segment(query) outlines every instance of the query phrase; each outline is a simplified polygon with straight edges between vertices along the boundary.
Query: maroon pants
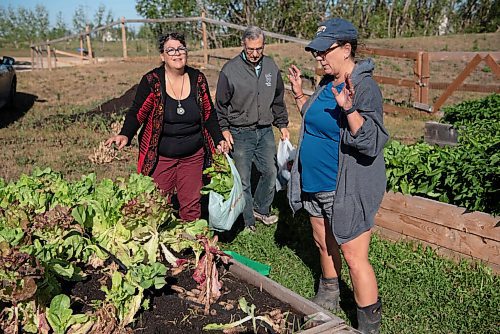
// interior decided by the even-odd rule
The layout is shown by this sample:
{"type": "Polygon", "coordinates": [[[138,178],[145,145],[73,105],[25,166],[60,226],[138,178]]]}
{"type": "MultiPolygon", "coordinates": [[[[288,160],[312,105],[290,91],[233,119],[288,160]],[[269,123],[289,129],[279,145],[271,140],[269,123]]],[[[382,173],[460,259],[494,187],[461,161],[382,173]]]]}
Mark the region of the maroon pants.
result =
{"type": "Polygon", "coordinates": [[[169,158],[160,156],[158,163],[153,173],[152,177],[157,184],[160,190],[167,195],[170,202],[171,196],[176,188],[177,196],[180,206],[179,211],[179,215],[182,220],[188,221],[192,221],[200,218],[201,212],[201,207],[200,200],[201,196],[200,191],[202,187],[202,173],[204,158],[204,149],[202,148],[190,156],[182,158],[169,158]]]}

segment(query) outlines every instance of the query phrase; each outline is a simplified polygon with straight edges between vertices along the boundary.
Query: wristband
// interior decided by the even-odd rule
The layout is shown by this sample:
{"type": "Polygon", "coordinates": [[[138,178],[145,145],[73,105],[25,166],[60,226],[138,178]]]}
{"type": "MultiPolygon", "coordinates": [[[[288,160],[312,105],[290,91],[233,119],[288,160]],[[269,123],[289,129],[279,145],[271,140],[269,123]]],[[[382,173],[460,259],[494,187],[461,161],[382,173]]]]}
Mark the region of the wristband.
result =
{"type": "Polygon", "coordinates": [[[351,108],[346,110],[344,108],[343,110],[345,115],[348,115],[356,111],[356,109],[353,105],[351,108]]]}
{"type": "Polygon", "coordinates": [[[304,97],[304,94],[303,93],[297,96],[294,96],[294,99],[297,100],[298,100],[304,97]]]}

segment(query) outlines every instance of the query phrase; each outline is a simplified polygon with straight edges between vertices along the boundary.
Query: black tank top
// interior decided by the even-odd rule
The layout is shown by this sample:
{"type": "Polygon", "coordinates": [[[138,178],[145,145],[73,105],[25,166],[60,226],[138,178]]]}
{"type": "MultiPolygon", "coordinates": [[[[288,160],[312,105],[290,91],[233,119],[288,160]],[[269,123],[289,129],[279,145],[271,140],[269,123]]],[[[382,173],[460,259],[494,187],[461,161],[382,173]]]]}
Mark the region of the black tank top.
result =
{"type": "Polygon", "coordinates": [[[178,101],[167,94],[165,105],[164,122],[162,134],[159,146],[159,155],[167,157],[176,158],[185,157],[193,154],[199,150],[203,145],[203,139],[201,131],[201,112],[196,102],[195,89],[191,88],[191,94],[185,99],[180,101],[182,107],[186,112],[182,115],[177,114],[178,101]]]}

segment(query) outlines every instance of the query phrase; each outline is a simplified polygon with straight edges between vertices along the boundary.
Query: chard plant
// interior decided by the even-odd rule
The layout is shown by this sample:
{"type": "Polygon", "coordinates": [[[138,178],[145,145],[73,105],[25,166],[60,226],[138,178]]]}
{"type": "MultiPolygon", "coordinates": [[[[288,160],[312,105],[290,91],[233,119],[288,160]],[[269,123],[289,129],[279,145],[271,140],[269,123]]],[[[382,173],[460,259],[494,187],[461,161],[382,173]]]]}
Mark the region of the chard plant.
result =
{"type": "Polygon", "coordinates": [[[232,189],[234,184],[233,178],[229,164],[224,154],[213,154],[213,160],[212,165],[204,170],[203,174],[210,176],[210,183],[202,188],[201,193],[204,194],[208,194],[211,190],[223,196],[224,200],[228,200],[232,189]]]}
{"type": "Polygon", "coordinates": [[[211,239],[201,235],[198,237],[200,242],[203,246],[205,252],[195,269],[192,278],[199,284],[198,288],[200,291],[198,302],[205,305],[204,311],[205,315],[209,314],[210,305],[217,301],[221,294],[222,283],[219,279],[218,275],[217,264],[219,261],[225,264],[229,263],[230,256],[220,250],[217,244],[218,239],[217,235],[211,239]]]}

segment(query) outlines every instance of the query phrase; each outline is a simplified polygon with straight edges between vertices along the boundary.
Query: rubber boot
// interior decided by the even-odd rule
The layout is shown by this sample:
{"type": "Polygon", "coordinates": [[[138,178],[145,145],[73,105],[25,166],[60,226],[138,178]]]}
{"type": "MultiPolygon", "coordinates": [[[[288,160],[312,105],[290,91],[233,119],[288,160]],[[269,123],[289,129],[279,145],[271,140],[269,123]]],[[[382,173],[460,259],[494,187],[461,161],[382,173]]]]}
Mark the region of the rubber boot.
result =
{"type": "Polygon", "coordinates": [[[358,331],[365,334],[379,334],[380,330],[382,305],[380,298],[377,303],[361,308],[358,305],[357,309],[358,331]]]}
{"type": "Polygon", "coordinates": [[[316,304],[328,310],[335,311],[340,311],[340,304],[339,306],[340,298],[339,282],[338,278],[329,278],[331,279],[320,278],[318,290],[316,296],[311,300],[316,304]]]}

